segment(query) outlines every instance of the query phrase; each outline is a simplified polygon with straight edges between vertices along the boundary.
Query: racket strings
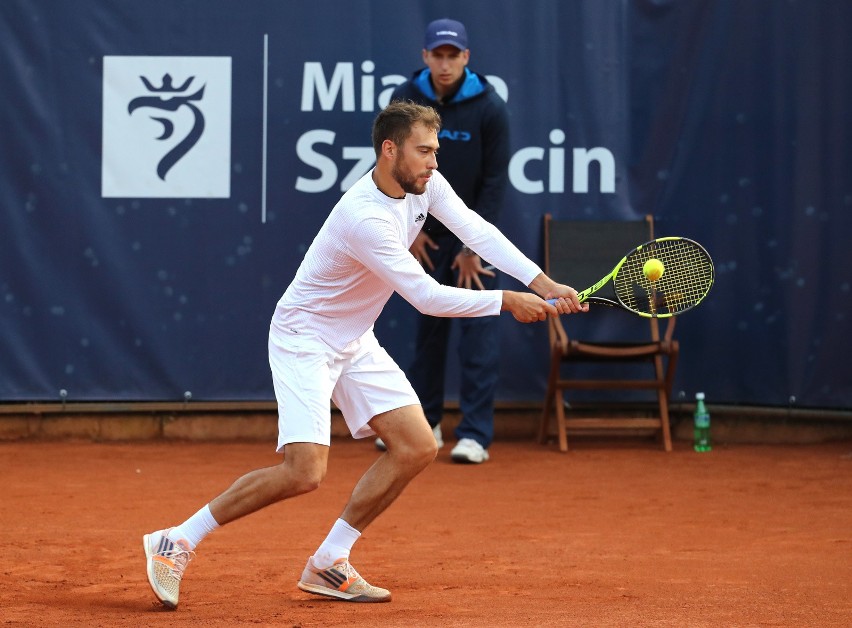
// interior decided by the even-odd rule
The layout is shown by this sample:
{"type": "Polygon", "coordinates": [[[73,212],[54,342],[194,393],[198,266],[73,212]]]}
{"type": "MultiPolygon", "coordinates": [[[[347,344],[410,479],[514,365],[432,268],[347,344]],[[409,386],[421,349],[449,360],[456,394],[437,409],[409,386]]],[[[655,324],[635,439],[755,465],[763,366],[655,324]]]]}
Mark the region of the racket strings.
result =
{"type": "Polygon", "coordinates": [[[680,238],[664,238],[639,247],[627,256],[616,274],[614,285],[619,300],[630,309],[653,316],[673,315],[694,307],[705,297],[713,283],[713,265],[708,253],[698,244],[691,240],[680,238]],[[650,281],[643,273],[644,264],[651,258],[659,259],[665,265],[663,274],[657,281],[650,281]]]}

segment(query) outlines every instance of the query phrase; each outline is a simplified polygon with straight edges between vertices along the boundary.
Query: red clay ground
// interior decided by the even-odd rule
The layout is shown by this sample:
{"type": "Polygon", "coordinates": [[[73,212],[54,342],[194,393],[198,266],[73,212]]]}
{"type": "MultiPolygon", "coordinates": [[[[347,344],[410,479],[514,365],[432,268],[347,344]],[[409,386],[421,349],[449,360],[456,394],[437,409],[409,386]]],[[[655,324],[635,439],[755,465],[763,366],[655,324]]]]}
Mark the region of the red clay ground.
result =
{"type": "Polygon", "coordinates": [[[220,530],[203,543],[183,582],[180,609],[169,613],[154,603],[146,580],[141,542],[142,533],[183,520],[245,471],[278,462],[272,444],[138,443],[0,443],[0,553],[0,626],[340,626],[852,626],[852,443],[786,446],[728,446],[698,455],[679,442],[671,455],[644,441],[618,443],[574,440],[568,455],[530,443],[496,443],[490,463],[469,468],[449,463],[448,449],[364,535],[354,549],[353,562],[368,579],[394,591],[390,604],[358,605],[323,600],[294,587],[305,561],[339,513],[354,482],[377,455],[371,442],[334,441],[327,480],[319,491],[270,508],[220,530]]]}

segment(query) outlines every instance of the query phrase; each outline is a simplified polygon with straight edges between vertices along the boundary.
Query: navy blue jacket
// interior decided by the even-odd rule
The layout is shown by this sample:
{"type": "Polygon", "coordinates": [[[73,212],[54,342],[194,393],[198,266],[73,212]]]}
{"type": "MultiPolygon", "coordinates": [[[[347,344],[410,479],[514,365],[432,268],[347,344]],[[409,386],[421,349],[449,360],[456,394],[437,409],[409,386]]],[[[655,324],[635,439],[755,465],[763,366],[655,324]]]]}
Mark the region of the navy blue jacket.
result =
{"type": "MultiPolygon", "coordinates": [[[[510,157],[509,120],[506,104],[484,77],[465,68],[465,77],[456,93],[439,102],[429,79],[430,70],[426,68],[414,73],[411,79],[395,89],[391,100],[409,100],[434,107],[442,117],[442,127],[439,134],[438,168],[469,207],[495,225],[498,221],[508,180],[508,165],[510,157]]],[[[423,227],[431,237],[446,235],[448,231],[439,221],[430,215],[423,227]]]]}

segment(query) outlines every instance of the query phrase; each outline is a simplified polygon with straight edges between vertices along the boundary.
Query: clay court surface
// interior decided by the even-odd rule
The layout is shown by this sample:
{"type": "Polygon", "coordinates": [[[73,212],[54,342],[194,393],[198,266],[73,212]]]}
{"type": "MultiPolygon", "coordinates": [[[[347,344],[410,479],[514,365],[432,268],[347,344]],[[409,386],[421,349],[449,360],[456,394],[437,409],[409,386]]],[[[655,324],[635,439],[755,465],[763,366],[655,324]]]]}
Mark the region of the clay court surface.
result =
{"type": "Polygon", "coordinates": [[[697,455],[680,441],[669,455],[648,441],[575,441],[568,455],[529,442],[499,442],[492,447],[492,461],[477,467],[453,465],[446,447],[437,460],[363,536],[354,549],[353,563],[367,579],[393,591],[392,603],[363,605],[330,601],[301,592],[295,585],[305,561],[336,518],[355,481],[377,456],[371,442],[340,439],[333,443],[327,480],[317,492],[272,507],[217,531],[202,544],[183,581],[180,608],[172,613],[155,604],[146,580],[141,540],[143,533],[184,519],[247,470],[279,462],[272,443],[227,444],[150,442],[111,444],[56,442],[0,443],[0,555],[0,626],[242,626],[852,626],[852,443],[778,446],[732,445],[697,455]]]}

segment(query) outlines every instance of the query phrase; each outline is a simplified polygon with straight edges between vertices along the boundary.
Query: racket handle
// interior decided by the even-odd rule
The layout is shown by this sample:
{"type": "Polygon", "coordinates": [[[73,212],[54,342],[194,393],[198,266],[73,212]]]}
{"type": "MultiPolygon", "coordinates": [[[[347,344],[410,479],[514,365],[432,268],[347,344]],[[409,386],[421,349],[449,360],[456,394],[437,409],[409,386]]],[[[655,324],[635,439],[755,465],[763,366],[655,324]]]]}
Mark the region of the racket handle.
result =
{"type": "MultiPolygon", "coordinates": [[[[620,304],[616,302],[603,297],[589,296],[585,300],[581,300],[581,303],[596,303],[611,306],[620,306],[620,304]]],[[[558,299],[554,298],[555,299],[548,299],[545,301],[549,304],[554,305],[558,299]]]]}
{"type": "Polygon", "coordinates": [[[549,304],[553,305],[560,299],[556,298],[551,298],[553,299],[548,299],[545,301],[549,304]]]}

